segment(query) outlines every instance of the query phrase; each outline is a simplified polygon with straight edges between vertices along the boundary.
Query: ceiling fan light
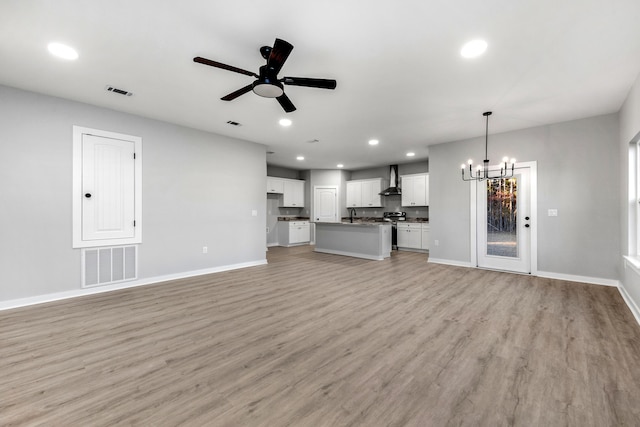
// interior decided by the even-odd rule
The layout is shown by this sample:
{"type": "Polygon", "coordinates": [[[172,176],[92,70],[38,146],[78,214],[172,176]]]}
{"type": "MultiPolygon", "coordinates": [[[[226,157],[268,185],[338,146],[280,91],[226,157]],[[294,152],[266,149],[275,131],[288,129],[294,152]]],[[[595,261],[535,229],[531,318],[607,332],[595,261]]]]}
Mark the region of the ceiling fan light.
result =
{"type": "Polygon", "coordinates": [[[253,86],[253,92],[258,95],[263,97],[270,98],[276,98],[282,95],[284,92],[282,85],[278,83],[266,83],[257,81],[253,86]]]}

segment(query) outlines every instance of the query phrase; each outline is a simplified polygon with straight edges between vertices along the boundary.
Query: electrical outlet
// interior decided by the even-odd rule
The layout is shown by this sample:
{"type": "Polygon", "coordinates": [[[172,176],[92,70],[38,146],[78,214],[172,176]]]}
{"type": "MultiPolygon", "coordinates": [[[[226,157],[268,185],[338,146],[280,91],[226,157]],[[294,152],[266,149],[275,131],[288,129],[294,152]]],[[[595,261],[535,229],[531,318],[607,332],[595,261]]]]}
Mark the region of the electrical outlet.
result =
{"type": "Polygon", "coordinates": [[[258,211],[256,210],[252,210],[251,213],[252,216],[256,217],[258,215],[258,211]]]}
{"type": "Polygon", "coordinates": [[[434,240],[434,246],[439,246],[439,240],[434,240]]]}
{"type": "Polygon", "coordinates": [[[202,251],[203,254],[207,254],[208,252],[208,248],[207,246],[203,246],[202,251]]]}
{"type": "Polygon", "coordinates": [[[551,217],[553,216],[554,217],[558,216],[558,210],[556,209],[548,209],[548,216],[551,217]]]}

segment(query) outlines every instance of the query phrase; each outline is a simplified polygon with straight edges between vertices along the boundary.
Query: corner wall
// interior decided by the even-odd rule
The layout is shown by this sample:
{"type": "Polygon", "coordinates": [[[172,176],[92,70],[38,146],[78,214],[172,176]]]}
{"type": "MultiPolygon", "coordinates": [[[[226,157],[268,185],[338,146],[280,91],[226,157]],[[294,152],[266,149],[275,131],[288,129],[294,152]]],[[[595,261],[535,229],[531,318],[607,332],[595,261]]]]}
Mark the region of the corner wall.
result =
{"type": "Polygon", "coordinates": [[[143,181],[143,242],[139,247],[139,279],[143,279],[264,262],[266,242],[265,228],[266,148],[261,145],[67,100],[0,86],[0,282],[0,302],[81,290],[81,250],[72,248],[72,126],[76,125],[142,137],[143,181]],[[208,254],[203,254],[203,246],[208,246],[208,254]]]}
{"type": "MultiPolygon", "coordinates": [[[[496,162],[506,154],[522,162],[538,161],[538,271],[610,280],[619,280],[618,268],[621,255],[620,249],[619,182],[620,159],[617,148],[619,138],[618,115],[612,114],[499,134],[489,135],[489,158],[496,162]],[[548,217],[547,209],[558,209],[558,217],[548,217]]],[[[461,181],[460,164],[470,157],[474,157],[477,163],[484,155],[484,137],[430,146],[430,191],[431,257],[461,264],[475,264],[470,258],[470,183],[461,181]],[[432,245],[437,238],[439,246],[432,245]]]]}

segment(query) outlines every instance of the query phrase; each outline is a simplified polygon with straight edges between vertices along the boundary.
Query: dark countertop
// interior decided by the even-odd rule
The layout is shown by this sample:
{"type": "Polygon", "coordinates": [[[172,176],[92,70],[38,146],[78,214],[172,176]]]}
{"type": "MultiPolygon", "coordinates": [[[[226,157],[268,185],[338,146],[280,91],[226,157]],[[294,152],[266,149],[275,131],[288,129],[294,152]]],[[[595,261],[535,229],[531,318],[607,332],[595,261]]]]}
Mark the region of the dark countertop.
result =
{"type": "MultiPolygon", "coordinates": [[[[359,223],[387,222],[380,217],[354,217],[354,223],[358,222],[359,223]]],[[[426,218],[422,218],[419,217],[415,218],[408,218],[404,221],[399,221],[397,222],[416,223],[428,223],[430,219],[426,218]]],[[[341,222],[350,222],[350,217],[342,217],[341,222]]]]}
{"type": "Polygon", "coordinates": [[[309,221],[309,217],[278,217],[277,220],[280,221],[309,221]]]}

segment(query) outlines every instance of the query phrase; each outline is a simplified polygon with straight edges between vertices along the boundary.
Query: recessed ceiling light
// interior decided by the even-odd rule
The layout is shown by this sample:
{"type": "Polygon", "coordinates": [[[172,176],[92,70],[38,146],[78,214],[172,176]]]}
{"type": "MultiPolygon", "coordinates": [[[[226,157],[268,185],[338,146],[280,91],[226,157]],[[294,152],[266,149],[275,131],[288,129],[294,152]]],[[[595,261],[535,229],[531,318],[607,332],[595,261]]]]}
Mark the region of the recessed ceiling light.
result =
{"type": "Polygon", "coordinates": [[[298,156],[295,158],[299,161],[301,161],[305,159],[304,156],[298,156]]]}
{"type": "Polygon", "coordinates": [[[76,50],[71,47],[70,46],[55,42],[53,42],[48,44],[48,49],[51,54],[58,57],[69,60],[73,60],[77,59],[79,55],[76,50]]]}
{"type": "Polygon", "coordinates": [[[479,56],[483,54],[486,50],[488,45],[486,41],[478,39],[469,42],[465,44],[462,48],[460,52],[461,56],[465,58],[474,58],[479,56]]]}
{"type": "Polygon", "coordinates": [[[406,155],[407,157],[411,157],[415,156],[415,153],[413,152],[407,152],[406,155]]]}
{"type": "Polygon", "coordinates": [[[284,127],[287,127],[291,125],[292,123],[293,122],[289,119],[284,118],[279,120],[279,124],[284,127]]]}
{"type": "Polygon", "coordinates": [[[380,144],[379,143],[379,141],[375,139],[372,139],[368,141],[369,145],[373,145],[372,146],[380,144]]]}
{"type": "Polygon", "coordinates": [[[345,166],[342,164],[337,164],[337,168],[342,168],[345,166]]]}

